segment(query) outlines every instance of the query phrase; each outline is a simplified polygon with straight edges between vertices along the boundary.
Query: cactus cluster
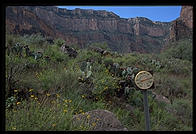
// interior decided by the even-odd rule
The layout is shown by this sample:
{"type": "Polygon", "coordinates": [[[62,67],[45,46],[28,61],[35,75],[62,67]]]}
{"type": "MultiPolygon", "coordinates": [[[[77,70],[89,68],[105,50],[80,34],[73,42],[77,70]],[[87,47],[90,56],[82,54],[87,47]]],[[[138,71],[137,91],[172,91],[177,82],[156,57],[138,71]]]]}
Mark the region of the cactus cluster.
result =
{"type": "Polygon", "coordinates": [[[82,71],[82,77],[84,78],[80,78],[78,79],[82,79],[82,81],[86,81],[88,79],[92,76],[92,69],[91,62],[87,61],[86,61],[82,63],[80,67],[81,73],[82,71]]]}
{"type": "Polygon", "coordinates": [[[146,65],[148,65],[152,67],[154,67],[154,69],[161,69],[163,66],[159,60],[157,59],[148,58],[144,57],[146,58],[142,58],[141,62],[146,65]]]}

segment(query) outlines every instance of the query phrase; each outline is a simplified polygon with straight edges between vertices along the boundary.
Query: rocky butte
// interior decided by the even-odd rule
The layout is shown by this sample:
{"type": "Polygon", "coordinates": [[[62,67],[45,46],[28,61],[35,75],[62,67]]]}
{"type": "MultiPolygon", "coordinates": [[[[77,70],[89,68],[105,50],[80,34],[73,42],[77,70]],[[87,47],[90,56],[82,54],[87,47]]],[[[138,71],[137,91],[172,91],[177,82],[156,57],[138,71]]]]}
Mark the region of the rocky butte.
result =
{"type": "MultiPolygon", "coordinates": [[[[54,6],[10,6],[6,8],[6,30],[11,33],[23,35],[26,34],[38,33],[39,32],[46,36],[49,36],[53,38],[61,38],[65,40],[69,45],[76,44],[81,48],[85,48],[86,46],[96,42],[105,42],[110,46],[111,50],[120,52],[127,53],[135,51],[140,52],[159,52],[164,45],[168,38],[175,38],[174,35],[170,35],[171,22],[154,22],[148,19],[143,17],[129,18],[130,19],[121,18],[117,15],[112,12],[108,12],[103,10],[86,10],[80,9],[70,10],[58,8],[54,6]]],[[[181,15],[184,16],[183,22],[189,20],[189,16],[183,15],[187,13],[181,12],[181,15]]],[[[189,26],[191,25],[188,21],[185,25],[189,26]]]]}

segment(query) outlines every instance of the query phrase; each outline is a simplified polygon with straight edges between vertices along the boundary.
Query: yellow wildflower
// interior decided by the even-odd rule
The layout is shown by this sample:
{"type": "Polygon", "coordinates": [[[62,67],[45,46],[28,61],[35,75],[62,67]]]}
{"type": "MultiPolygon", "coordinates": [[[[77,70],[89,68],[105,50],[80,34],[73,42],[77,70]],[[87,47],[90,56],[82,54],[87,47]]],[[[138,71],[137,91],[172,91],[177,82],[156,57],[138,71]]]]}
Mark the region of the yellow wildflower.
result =
{"type": "Polygon", "coordinates": [[[65,103],[69,102],[67,101],[69,100],[64,100],[65,103]]]}
{"type": "Polygon", "coordinates": [[[105,88],[104,86],[104,90],[107,90],[108,89],[107,85],[105,88]]]}
{"type": "Polygon", "coordinates": [[[67,103],[65,106],[66,107],[68,107],[67,103]]]}
{"type": "Polygon", "coordinates": [[[34,89],[29,89],[29,92],[32,92],[33,90],[34,89]]]}
{"type": "Polygon", "coordinates": [[[82,98],[85,98],[84,94],[83,96],[82,94],[82,98]]]}
{"type": "Polygon", "coordinates": [[[98,118],[95,120],[99,121],[101,119],[98,118]]]}
{"type": "Polygon", "coordinates": [[[16,104],[18,105],[22,102],[18,102],[16,104]]]}
{"type": "Polygon", "coordinates": [[[34,95],[29,96],[32,98],[34,98],[34,95]]]}
{"type": "Polygon", "coordinates": [[[39,98],[36,97],[33,99],[37,100],[39,98]]]}
{"type": "Polygon", "coordinates": [[[55,127],[56,125],[57,124],[52,124],[52,127],[55,127]]]}
{"type": "Polygon", "coordinates": [[[82,109],[79,111],[82,112],[82,109]]]}
{"type": "Polygon", "coordinates": [[[14,92],[19,92],[16,90],[14,90],[14,92]]]}
{"type": "Polygon", "coordinates": [[[68,112],[65,108],[64,112],[67,113],[68,112]]]}
{"type": "Polygon", "coordinates": [[[80,120],[79,116],[77,119],[78,120],[80,120]]]}
{"type": "Polygon", "coordinates": [[[12,127],[12,130],[16,130],[16,127],[12,127]]]}
{"type": "Polygon", "coordinates": [[[73,102],[71,101],[73,100],[69,100],[69,103],[73,102]]]}
{"type": "Polygon", "coordinates": [[[87,119],[91,118],[90,117],[90,115],[87,115],[87,119]]]}
{"type": "Polygon", "coordinates": [[[82,112],[83,115],[86,113],[82,112]]]}
{"type": "Polygon", "coordinates": [[[95,127],[96,125],[95,121],[94,123],[93,121],[92,126],[95,127]]]}
{"type": "Polygon", "coordinates": [[[53,104],[57,102],[54,100],[50,102],[53,104]]]}
{"type": "Polygon", "coordinates": [[[58,97],[60,97],[60,95],[58,94],[55,95],[58,97]]]}
{"type": "Polygon", "coordinates": [[[46,94],[49,98],[50,94],[49,93],[46,94]]]}

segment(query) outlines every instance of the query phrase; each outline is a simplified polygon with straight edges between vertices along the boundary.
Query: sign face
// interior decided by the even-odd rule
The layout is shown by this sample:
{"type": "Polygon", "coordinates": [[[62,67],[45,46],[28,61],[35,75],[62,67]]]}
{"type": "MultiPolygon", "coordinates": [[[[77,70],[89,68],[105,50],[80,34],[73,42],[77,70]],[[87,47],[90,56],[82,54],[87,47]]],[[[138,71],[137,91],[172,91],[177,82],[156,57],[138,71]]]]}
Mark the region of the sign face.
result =
{"type": "Polygon", "coordinates": [[[150,89],[148,88],[152,87],[154,80],[152,74],[146,71],[141,71],[136,75],[135,79],[135,83],[138,88],[145,90],[146,89],[150,89]]]}

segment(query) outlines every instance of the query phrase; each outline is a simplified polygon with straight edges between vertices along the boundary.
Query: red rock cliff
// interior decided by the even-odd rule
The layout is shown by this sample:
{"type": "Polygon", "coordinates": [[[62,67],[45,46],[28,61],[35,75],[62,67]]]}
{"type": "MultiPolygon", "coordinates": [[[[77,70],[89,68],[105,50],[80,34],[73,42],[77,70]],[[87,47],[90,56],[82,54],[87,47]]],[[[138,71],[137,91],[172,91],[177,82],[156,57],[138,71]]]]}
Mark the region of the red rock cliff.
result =
{"type": "Polygon", "coordinates": [[[180,17],[172,22],[172,23],[170,31],[170,40],[172,41],[176,41],[180,39],[187,38],[192,38],[193,32],[193,7],[191,6],[182,6],[181,13],[180,12],[180,17]]]}
{"type": "Polygon", "coordinates": [[[54,38],[63,38],[67,43],[74,44],[78,44],[82,48],[91,43],[96,42],[107,42],[110,48],[113,50],[121,52],[130,52],[134,51],[145,52],[158,52],[163,45],[165,40],[169,34],[170,23],[156,22],[152,22],[151,20],[142,17],[126,19],[121,18],[117,15],[111,12],[103,11],[77,9],[73,10],[68,10],[50,6],[21,6],[19,7],[6,7],[6,26],[8,31],[12,33],[25,34],[30,34],[39,32],[47,36],[50,36],[54,38]]]}

